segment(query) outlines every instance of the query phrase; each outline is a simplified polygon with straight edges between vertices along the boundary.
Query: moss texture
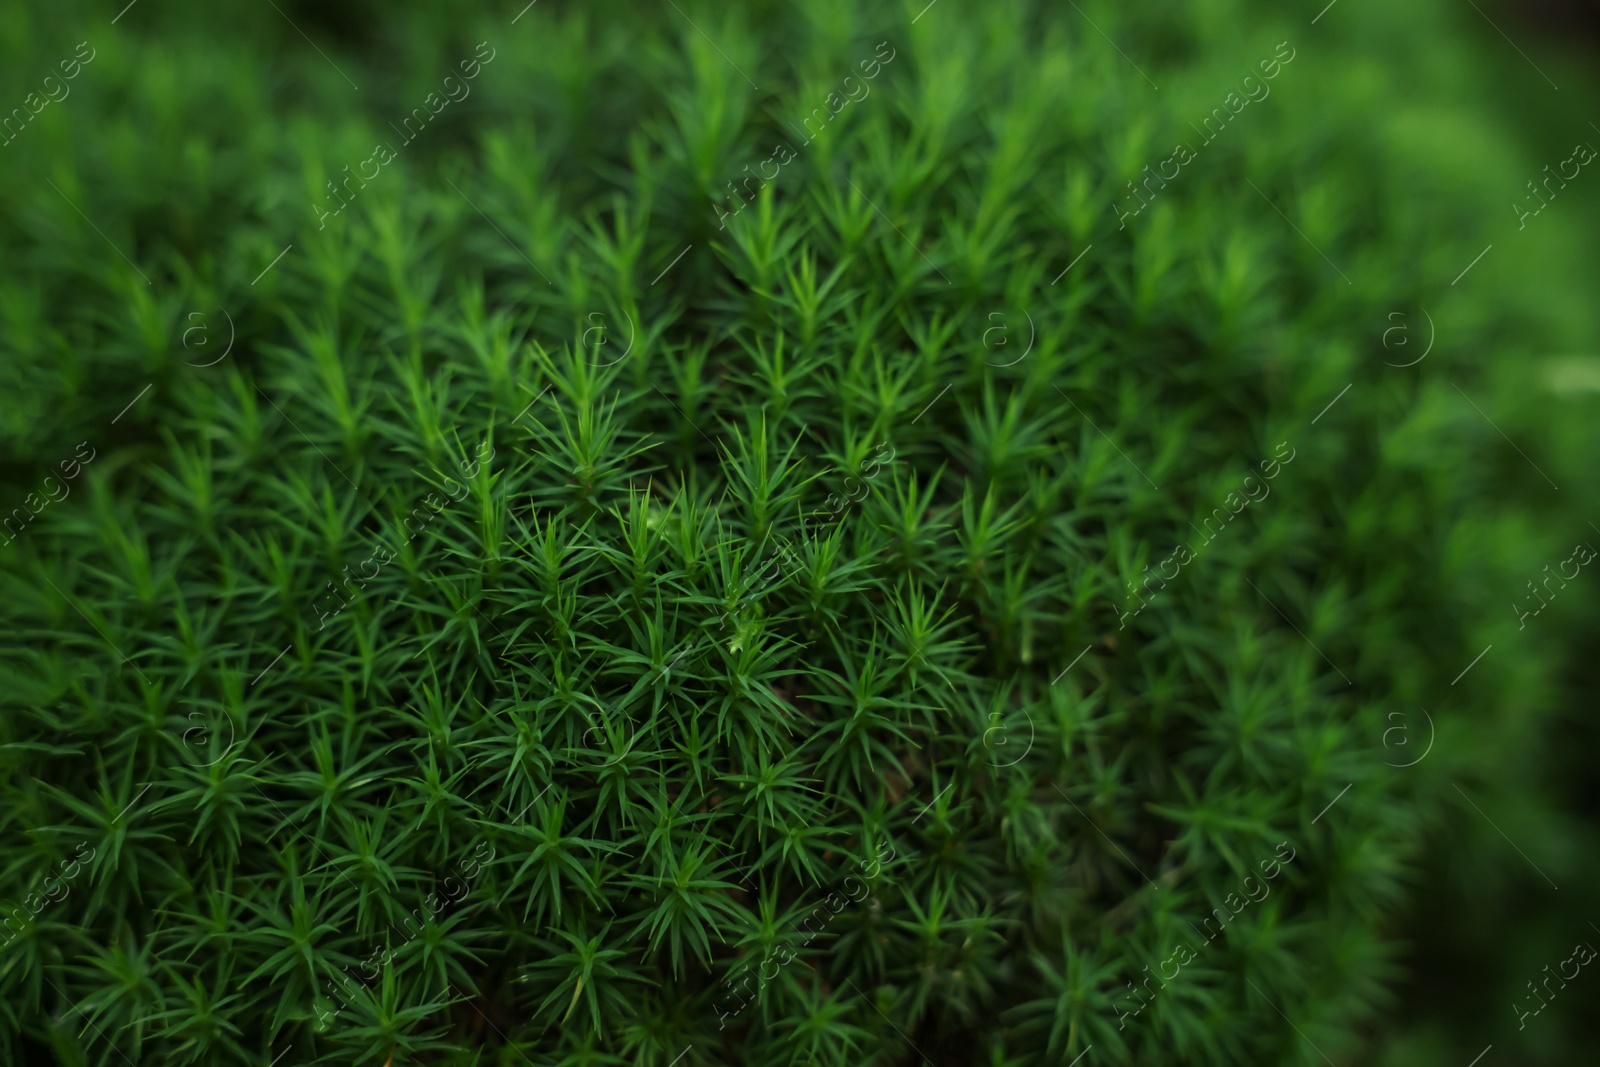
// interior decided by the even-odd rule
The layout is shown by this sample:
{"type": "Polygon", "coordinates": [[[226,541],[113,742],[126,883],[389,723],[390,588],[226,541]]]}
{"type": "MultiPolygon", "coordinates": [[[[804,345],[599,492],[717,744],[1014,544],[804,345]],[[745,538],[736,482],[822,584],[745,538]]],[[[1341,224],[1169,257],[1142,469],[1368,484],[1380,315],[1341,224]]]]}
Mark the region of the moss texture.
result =
{"type": "MultiPolygon", "coordinates": [[[[1362,55],[1361,33],[1445,33],[1437,6],[1320,19],[1213,1],[1167,15],[950,0],[919,11],[818,0],[729,11],[543,3],[518,15],[266,8],[212,36],[213,15],[75,13],[94,57],[10,143],[5,275],[8,498],[4,590],[0,1045],[10,1062],[255,1064],[606,1063],[1314,1063],[1363,1049],[1400,973],[1396,915],[1433,795],[1475,758],[1458,744],[1409,772],[1384,740],[1396,714],[1435,703],[1479,647],[1461,586],[1503,487],[1532,477],[1458,397],[1488,402],[1487,339],[1575,329],[1578,300],[1517,277],[1517,263],[1567,248],[1557,225],[1517,245],[1469,194],[1523,180],[1488,121],[1404,94],[1470,78],[1469,49],[1451,39],[1415,70],[1362,55]],[[1420,307],[1486,346],[1399,369],[1423,344],[1420,307]],[[1407,351],[1378,341],[1396,308],[1416,333],[1407,351]],[[1502,254],[1448,284],[1491,237],[1502,254]],[[1478,138],[1473,174],[1449,167],[1478,138]]],[[[0,48],[49,72],[78,47],[26,14],[0,48]]],[[[1456,709],[1495,737],[1487,682],[1456,709]]]]}

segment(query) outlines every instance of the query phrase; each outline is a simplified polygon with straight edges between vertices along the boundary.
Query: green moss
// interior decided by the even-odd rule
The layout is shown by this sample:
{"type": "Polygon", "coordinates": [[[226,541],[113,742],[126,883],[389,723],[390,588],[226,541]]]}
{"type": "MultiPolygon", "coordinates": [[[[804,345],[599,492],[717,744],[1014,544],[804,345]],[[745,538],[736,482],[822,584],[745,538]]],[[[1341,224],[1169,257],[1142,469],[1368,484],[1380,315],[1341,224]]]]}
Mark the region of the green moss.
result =
{"type": "MultiPolygon", "coordinates": [[[[1439,786],[1447,756],[1406,776],[1383,764],[1391,712],[1432,702],[1479,647],[1457,616],[1452,529],[1511,476],[1398,454],[1391,441],[1505,460],[1472,422],[1439,416],[1447,378],[1383,366],[1385,313],[1418,305],[1496,337],[1521,327],[1517,299],[1444,286],[1488,239],[1462,235],[1459,178],[1384,136],[1424,121],[1410,110],[1373,129],[1372,107],[1425,75],[1348,61],[1361,35],[1220,1],[1160,18],[946,1],[920,13],[820,1],[740,12],[533,7],[460,22],[460,13],[293,14],[323,53],[268,8],[208,37],[209,20],[133,8],[62,100],[6,148],[32,177],[9,192],[5,275],[8,497],[67,492],[5,537],[2,897],[18,929],[0,951],[0,1041],[14,1062],[264,1063],[521,1063],[1176,1063],[1303,1062],[1354,1055],[1399,974],[1392,926],[1424,815],[1400,799],[1439,786]],[[1287,48],[1294,56],[1209,145],[1184,131],[1287,48]],[[1174,139],[1196,152],[1143,206],[1127,185],[1175,154],[1174,139]],[[1449,193],[1392,206],[1420,174],[1449,193]],[[420,106],[437,112],[409,144],[400,124],[420,106]]],[[[32,23],[3,43],[8,58],[60,52],[32,23]]],[[[1437,29],[1438,14],[1346,12],[1337,16],[1437,29]]],[[[1437,83],[1466,78],[1471,51],[1455,41],[1437,83]]],[[[1501,141],[1471,113],[1450,113],[1489,152],[1501,141]]]]}

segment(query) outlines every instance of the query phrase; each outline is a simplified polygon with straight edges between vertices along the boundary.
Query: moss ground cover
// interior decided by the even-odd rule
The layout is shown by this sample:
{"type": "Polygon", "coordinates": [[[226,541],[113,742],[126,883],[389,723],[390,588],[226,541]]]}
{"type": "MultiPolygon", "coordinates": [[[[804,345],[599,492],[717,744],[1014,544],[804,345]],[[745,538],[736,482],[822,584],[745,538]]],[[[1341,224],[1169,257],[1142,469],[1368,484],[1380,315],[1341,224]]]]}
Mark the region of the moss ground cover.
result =
{"type": "Polygon", "coordinates": [[[1528,442],[1568,435],[1492,357],[1592,332],[1577,282],[1528,265],[1572,255],[1571,232],[1480,212],[1482,199],[1521,188],[1523,161],[1478,109],[1436,101],[1471,82],[1474,51],[1441,8],[1297,14],[1213,0],[1161,18],[1109,6],[757,4],[737,11],[545,3],[493,12],[270,7],[258,12],[25,10],[0,33],[17,100],[85,38],[96,57],[4,147],[5,489],[0,816],[0,1053],[19,1063],[908,1063],[1313,1063],[1370,1053],[1405,969],[1397,919],[1443,797],[1516,734],[1493,704],[1527,669],[1479,655],[1476,588],[1506,586],[1524,560],[1476,551],[1502,535],[1508,502],[1554,513],[1478,403],[1528,442]],[[1445,698],[1476,735],[1406,768],[1386,730],[1445,698]],[[1411,35],[1444,42],[1410,67],[1358,46],[1411,35]],[[1418,362],[1424,316],[1476,340],[1418,362]]]}

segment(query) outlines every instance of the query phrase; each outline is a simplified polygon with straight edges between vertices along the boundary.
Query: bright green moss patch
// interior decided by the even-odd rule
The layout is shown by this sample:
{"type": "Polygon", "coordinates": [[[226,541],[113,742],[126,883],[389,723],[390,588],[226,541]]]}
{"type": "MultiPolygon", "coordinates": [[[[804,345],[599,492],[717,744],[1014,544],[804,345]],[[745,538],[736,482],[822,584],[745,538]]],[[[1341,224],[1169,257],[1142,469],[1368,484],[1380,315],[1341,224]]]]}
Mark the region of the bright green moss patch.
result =
{"type": "Polygon", "coordinates": [[[935,1063],[1304,1063],[1354,1055],[1399,970],[1392,928],[1421,817],[1406,803],[1444,760],[1404,776],[1383,761],[1388,712],[1430,701],[1476,650],[1456,619],[1446,538],[1479,487],[1464,460],[1426,466],[1384,450],[1415,419],[1466,458],[1490,447],[1432,419],[1429,379],[1372,355],[1387,310],[1430,298],[1470,256],[1449,197],[1400,216],[1377,209],[1408,177],[1367,118],[1364,91],[1328,89],[1341,38],[1220,2],[1148,26],[1094,9],[1129,59],[1073,12],[945,1],[920,14],[821,1],[748,14],[586,7],[311,20],[321,57],[269,10],[198,51],[202,28],[104,30],[58,125],[24,130],[0,303],[7,324],[6,505],[3,653],[0,1040],[10,1063],[294,1063],[935,1063]],[[1288,35],[1294,60],[1170,179],[1160,172],[1184,123],[1230,95],[1288,35]]]}

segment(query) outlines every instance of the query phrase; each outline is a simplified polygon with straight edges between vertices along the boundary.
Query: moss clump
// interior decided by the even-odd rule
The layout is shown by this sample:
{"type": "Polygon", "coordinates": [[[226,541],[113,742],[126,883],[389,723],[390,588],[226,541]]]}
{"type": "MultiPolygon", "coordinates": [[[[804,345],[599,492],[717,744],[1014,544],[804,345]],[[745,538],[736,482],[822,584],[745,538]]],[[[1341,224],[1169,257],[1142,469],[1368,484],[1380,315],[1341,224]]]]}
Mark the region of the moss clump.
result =
{"type": "MultiPolygon", "coordinates": [[[[199,52],[206,18],[110,35],[64,114],[7,149],[56,176],[8,226],[24,253],[1,281],[18,404],[4,425],[19,500],[82,441],[96,453],[4,547],[3,804],[0,1042],[12,1062],[303,1063],[1070,1063],[1305,1062],[1352,1049],[1397,970],[1382,920],[1399,896],[1418,817],[1390,801],[1412,785],[1372,755],[1388,712],[1442,686],[1471,648],[1448,617],[1447,514],[1476,489],[1460,472],[1385,455],[1379,439],[1419,393],[1418,376],[1377,376],[1349,327],[1420,291],[1396,281],[1414,249],[1458,225],[1454,201],[1373,214],[1410,165],[1371,133],[1360,79],[1319,85],[1339,38],[1264,26],[1254,8],[1220,2],[1157,22],[1094,18],[1162,79],[1162,100],[1081,16],[1018,3],[899,12],[812,0],[736,14],[540,6],[456,26],[454,13],[308,22],[335,55],[311,53],[269,12],[245,29],[301,52],[274,70],[237,30],[199,52]],[[1276,56],[1274,86],[1171,178],[1146,185],[1178,129],[1276,56]]],[[[1438,274],[1464,247],[1439,239],[1438,274]]]]}

